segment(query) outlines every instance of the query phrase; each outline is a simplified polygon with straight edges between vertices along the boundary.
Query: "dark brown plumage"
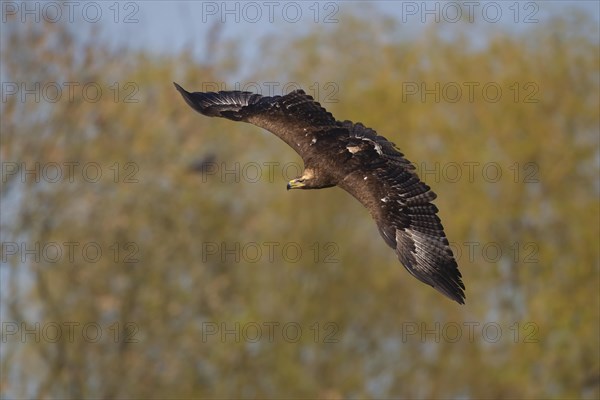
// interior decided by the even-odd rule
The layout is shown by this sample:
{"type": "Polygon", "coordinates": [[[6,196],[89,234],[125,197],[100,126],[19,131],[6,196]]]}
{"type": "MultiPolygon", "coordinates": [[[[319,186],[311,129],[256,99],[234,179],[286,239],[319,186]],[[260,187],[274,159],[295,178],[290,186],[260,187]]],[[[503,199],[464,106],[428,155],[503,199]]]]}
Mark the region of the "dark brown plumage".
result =
{"type": "Polygon", "coordinates": [[[465,297],[461,275],[437,213],[439,209],[430,202],[437,197],[425,183],[421,182],[415,172],[415,168],[391,142],[360,123],[337,120],[301,89],[283,96],[268,97],[246,92],[233,91],[214,93],[188,92],[175,83],[177,89],[192,108],[204,115],[251,123],[272,132],[296,151],[303,158],[305,169],[303,175],[289,182],[287,188],[316,189],[338,186],[352,195],[370,211],[386,243],[395,250],[400,261],[412,275],[463,305],[465,297]]]}

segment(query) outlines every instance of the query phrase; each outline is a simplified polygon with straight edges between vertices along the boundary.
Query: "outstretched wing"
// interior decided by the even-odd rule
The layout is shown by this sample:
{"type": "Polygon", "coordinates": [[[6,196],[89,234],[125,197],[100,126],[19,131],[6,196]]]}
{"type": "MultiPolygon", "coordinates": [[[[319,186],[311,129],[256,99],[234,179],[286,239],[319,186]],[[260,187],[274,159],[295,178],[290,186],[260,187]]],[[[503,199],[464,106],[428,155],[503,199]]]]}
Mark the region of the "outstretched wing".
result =
{"type": "Polygon", "coordinates": [[[188,92],[176,83],[173,84],[191,107],[202,114],[213,117],[221,117],[236,121],[241,121],[250,123],[268,130],[280,138],[296,151],[303,158],[318,135],[326,134],[330,128],[337,126],[334,117],[309,95],[300,89],[286,95],[270,97],[246,92],[235,91],[207,92],[188,92]]]}
{"type": "Polygon", "coordinates": [[[345,175],[338,185],[354,196],[368,209],[375,220],[382,236],[388,245],[396,250],[399,260],[412,275],[459,303],[464,304],[464,285],[461,279],[461,275],[437,213],[437,207],[430,202],[437,197],[430,187],[418,179],[414,167],[393,144],[361,124],[356,124],[346,121],[338,123],[350,132],[340,155],[344,165],[345,175]]]}

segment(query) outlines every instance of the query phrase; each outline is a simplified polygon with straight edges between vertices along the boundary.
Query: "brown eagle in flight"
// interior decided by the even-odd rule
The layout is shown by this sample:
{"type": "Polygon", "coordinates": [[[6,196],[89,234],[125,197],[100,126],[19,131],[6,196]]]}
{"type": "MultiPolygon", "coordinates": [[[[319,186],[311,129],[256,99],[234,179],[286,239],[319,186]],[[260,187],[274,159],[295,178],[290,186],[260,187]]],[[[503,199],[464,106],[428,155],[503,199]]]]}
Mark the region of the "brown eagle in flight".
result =
{"type": "Polygon", "coordinates": [[[337,186],[348,192],[370,211],[385,242],[395,250],[400,261],[412,275],[460,304],[464,304],[464,287],[459,269],[437,213],[439,209],[430,202],[437,197],[427,184],[420,181],[413,166],[393,144],[363,124],[337,120],[302,90],[297,90],[286,95],[269,97],[242,91],[200,92],[190,93],[175,83],[176,88],[191,107],[203,115],[250,123],[270,131],[290,146],[302,157],[304,164],[303,175],[288,182],[287,189],[318,189],[337,186]]]}

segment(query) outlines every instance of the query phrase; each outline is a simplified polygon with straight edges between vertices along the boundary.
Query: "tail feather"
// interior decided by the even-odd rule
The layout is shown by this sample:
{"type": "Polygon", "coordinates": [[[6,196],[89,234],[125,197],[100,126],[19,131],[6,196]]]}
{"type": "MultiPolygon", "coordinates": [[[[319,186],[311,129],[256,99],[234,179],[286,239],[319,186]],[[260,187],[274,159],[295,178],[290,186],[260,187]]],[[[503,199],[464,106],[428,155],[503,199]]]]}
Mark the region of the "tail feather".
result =
{"type": "Polygon", "coordinates": [[[207,116],[216,117],[222,117],[238,121],[243,119],[244,115],[241,112],[242,108],[257,103],[262,96],[251,92],[233,91],[221,91],[217,93],[213,92],[196,92],[192,93],[188,92],[179,85],[174,82],[175,87],[180,92],[187,104],[200,113],[207,116]]]}

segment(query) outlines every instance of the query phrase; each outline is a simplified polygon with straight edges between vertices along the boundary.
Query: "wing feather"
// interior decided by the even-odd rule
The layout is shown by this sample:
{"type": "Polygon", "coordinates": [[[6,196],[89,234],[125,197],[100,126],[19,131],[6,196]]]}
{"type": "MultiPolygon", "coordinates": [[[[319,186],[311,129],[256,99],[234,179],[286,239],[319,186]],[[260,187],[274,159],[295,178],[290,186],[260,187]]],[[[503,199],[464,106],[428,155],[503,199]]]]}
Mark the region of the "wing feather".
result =
{"type": "Polygon", "coordinates": [[[173,83],[190,107],[204,115],[246,122],[264,128],[279,137],[303,157],[309,150],[315,136],[327,134],[329,130],[336,127],[336,119],[309,95],[300,89],[283,96],[263,96],[246,92],[235,91],[207,92],[188,92],[176,83],[173,83]]]}
{"type": "Polygon", "coordinates": [[[465,298],[462,277],[446,236],[435,205],[430,202],[437,197],[430,187],[419,179],[414,167],[394,145],[371,129],[346,121],[341,124],[350,130],[347,146],[353,147],[362,145],[361,151],[355,151],[350,159],[346,161],[345,176],[338,185],[354,196],[370,211],[378,226],[380,234],[388,245],[396,250],[399,260],[413,276],[461,304],[465,298]]]}

